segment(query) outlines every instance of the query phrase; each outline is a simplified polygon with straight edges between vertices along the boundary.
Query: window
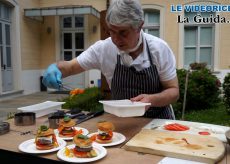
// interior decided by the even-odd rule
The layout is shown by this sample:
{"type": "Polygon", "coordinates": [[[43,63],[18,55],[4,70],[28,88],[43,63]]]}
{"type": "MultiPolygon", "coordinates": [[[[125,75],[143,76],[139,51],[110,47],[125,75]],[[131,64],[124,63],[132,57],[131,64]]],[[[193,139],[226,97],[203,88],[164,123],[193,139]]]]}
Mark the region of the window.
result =
{"type": "Polygon", "coordinates": [[[193,12],[189,13],[185,12],[185,17],[189,17],[190,21],[190,23],[185,24],[184,29],[184,68],[189,68],[190,64],[195,62],[199,63],[203,63],[205,62],[209,68],[213,68],[213,64],[214,40],[214,24],[206,24],[208,23],[202,24],[195,24],[192,20],[195,15],[199,14],[203,17],[209,17],[209,14],[215,15],[212,13],[195,13],[193,12]]]}
{"type": "Polygon", "coordinates": [[[1,59],[1,65],[2,69],[6,69],[6,67],[10,68],[11,66],[11,45],[10,30],[11,26],[10,13],[10,8],[3,4],[0,4],[0,47],[1,53],[0,51],[1,59]]]}
{"type": "Polygon", "coordinates": [[[3,92],[10,91],[14,89],[13,82],[13,74],[12,55],[12,38],[11,40],[12,31],[11,33],[12,23],[11,16],[12,12],[12,8],[11,8],[5,4],[4,4],[0,2],[0,53],[1,67],[1,71],[0,75],[2,80],[1,81],[2,88],[1,88],[3,92]]]}
{"type": "Polygon", "coordinates": [[[160,37],[160,11],[158,10],[154,10],[146,9],[148,10],[144,10],[144,19],[145,23],[144,24],[143,29],[145,32],[155,36],[160,37]]]}
{"type": "Polygon", "coordinates": [[[66,17],[62,17],[62,49],[63,59],[68,61],[78,56],[84,49],[84,17],[82,16],[64,16],[66,17]]]}
{"type": "MultiPolygon", "coordinates": [[[[69,61],[78,56],[84,51],[85,47],[85,35],[87,31],[86,28],[87,16],[81,15],[71,15],[69,16],[62,16],[61,19],[61,46],[61,56],[62,60],[69,61]]],[[[63,79],[63,83],[64,83],[73,88],[83,88],[87,86],[85,82],[85,73],[81,73],[76,75],[67,77],[63,79]]]]}

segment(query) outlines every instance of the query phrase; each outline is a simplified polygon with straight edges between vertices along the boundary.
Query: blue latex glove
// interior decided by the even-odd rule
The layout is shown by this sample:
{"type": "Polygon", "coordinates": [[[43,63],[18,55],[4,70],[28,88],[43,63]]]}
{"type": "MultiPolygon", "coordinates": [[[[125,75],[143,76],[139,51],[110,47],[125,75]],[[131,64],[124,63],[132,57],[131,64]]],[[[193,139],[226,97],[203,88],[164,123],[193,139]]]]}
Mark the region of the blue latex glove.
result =
{"type": "Polygon", "coordinates": [[[61,71],[59,69],[56,64],[51,64],[47,69],[44,74],[43,77],[42,83],[49,88],[60,89],[60,84],[62,83],[61,79],[62,75],[61,71]]]}

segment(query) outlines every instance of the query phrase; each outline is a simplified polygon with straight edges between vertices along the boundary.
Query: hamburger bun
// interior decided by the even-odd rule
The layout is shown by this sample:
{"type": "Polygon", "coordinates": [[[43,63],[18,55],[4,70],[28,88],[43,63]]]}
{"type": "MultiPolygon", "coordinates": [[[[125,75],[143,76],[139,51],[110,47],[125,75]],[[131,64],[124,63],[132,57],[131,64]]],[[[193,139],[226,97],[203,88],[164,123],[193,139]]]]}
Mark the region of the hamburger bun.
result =
{"type": "Polygon", "coordinates": [[[106,143],[111,143],[112,142],[112,138],[108,140],[109,139],[105,140],[102,140],[97,137],[96,140],[96,142],[103,144],[106,143]]]}
{"type": "Polygon", "coordinates": [[[62,118],[59,122],[59,126],[68,127],[72,127],[76,125],[75,121],[71,119],[72,120],[66,121],[63,119],[62,118]]]}
{"type": "Polygon", "coordinates": [[[88,147],[92,146],[92,140],[88,137],[84,135],[80,134],[76,135],[73,137],[73,140],[76,145],[77,146],[81,148],[88,147]]]}
{"type": "Polygon", "coordinates": [[[76,134],[75,133],[74,131],[68,133],[67,131],[66,133],[62,131],[63,132],[59,132],[59,137],[72,137],[76,134]]]}
{"type": "Polygon", "coordinates": [[[49,128],[48,130],[44,131],[43,131],[39,129],[37,133],[37,136],[40,137],[52,135],[54,134],[54,130],[49,128]]]}
{"type": "Polygon", "coordinates": [[[101,131],[107,132],[112,131],[116,128],[114,127],[113,123],[106,121],[102,121],[104,122],[98,122],[97,125],[98,129],[101,131]]]}
{"type": "Polygon", "coordinates": [[[54,144],[49,144],[51,145],[41,145],[43,146],[36,145],[36,148],[39,150],[46,150],[53,149],[54,148],[54,144]]]}

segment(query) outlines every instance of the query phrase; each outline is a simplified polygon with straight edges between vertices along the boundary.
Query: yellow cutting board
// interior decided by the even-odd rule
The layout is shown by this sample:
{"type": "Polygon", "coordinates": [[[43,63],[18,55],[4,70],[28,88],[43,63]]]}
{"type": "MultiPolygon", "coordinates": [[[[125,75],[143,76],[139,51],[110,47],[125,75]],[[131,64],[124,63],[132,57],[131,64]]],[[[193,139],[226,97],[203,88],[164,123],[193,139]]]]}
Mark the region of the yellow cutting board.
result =
{"type": "Polygon", "coordinates": [[[171,157],[190,160],[195,161],[203,162],[212,164],[217,162],[217,161],[221,160],[224,155],[225,151],[225,147],[223,143],[219,140],[217,138],[205,136],[201,136],[189,134],[180,133],[168,131],[163,131],[144,129],[137,134],[129,141],[128,141],[124,147],[127,150],[140,152],[171,157]]]}

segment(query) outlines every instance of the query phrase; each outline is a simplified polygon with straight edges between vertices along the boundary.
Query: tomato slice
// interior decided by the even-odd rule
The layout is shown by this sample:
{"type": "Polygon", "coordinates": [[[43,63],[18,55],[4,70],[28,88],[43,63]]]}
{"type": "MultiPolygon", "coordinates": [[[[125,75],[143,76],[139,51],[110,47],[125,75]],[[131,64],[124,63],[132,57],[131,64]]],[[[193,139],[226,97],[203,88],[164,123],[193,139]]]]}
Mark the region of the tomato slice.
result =
{"type": "Polygon", "coordinates": [[[178,124],[174,124],[172,125],[175,131],[183,131],[184,129],[180,126],[178,124]]]}
{"type": "Polygon", "coordinates": [[[98,134],[97,137],[98,139],[103,140],[110,140],[112,137],[109,135],[107,135],[103,136],[98,134]]]}
{"type": "Polygon", "coordinates": [[[83,134],[83,130],[82,129],[78,130],[74,129],[74,135],[81,134],[83,134]]]}
{"type": "Polygon", "coordinates": [[[58,133],[61,134],[62,136],[69,137],[73,137],[74,135],[74,133],[58,133]]]}
{"type": "Polygon", "coordinates": [[[176,131],[184,131],[189,130],[189,126],[188,128],[187,126],[176,123],[171,123],[173,124],[168,124],[163,127],[167,130],[176,131]]]}
{"type": "Polygon", "coordinates": [[[206,131],[197,132],[201,135],[210,135],[210,133],[206,131]]]}
{"type": "Polygon", "coordinates": [[[95,141],[97,137],[97,134],[95,134],[91,136],[90,139],[91,141],[95,141]]]}
{"type": "Polygon", "coordinates": [[[179,126],[181,129],[188,130],[190,128],[186,126],[181,124],[175,123],[175,125],[179,126]]]}
{"type": "Polygon", "coordinates": [[[54,143],[55,147],[58,147],[59,145],[55,134],[52,135],[52,136],[54,143]]]}
{"type": "Polygon", "coordinates": [[[64,129],[64,126],[59,126],[58,129],[59,133],[60,132],[64,129]]]}

